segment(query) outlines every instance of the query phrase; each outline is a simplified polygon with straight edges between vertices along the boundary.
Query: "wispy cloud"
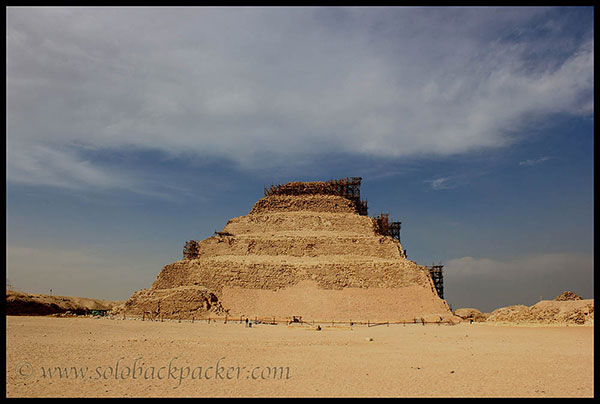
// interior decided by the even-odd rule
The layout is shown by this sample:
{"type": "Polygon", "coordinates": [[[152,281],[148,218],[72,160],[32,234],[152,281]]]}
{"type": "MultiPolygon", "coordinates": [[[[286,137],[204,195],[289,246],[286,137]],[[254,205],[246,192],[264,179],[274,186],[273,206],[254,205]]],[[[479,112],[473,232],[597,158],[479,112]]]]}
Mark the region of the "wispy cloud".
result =
{"type": "Polygon", "coordinates": [[[551,159],[551,157],[546,156],[536,159],[530,159],[519,162],[519,165],[522,166],[532,166],[537,165],[551,159]]]}
{"type": "Polygon", "coordinates": [[[63,150],[53,147],[49,147],[42,144],[22,144],[18,145],[9,141],[7,147],[12,155],[8,157],[7,170],[7,180],[33,185],[46,185],[74,189],[79,189],[92,187],[100,190],[112,188],[127,188],[134,183],[122,173],[111,172],[96,165],[92,165],[89,160],[83,159],[72,150],[63,150]]]}
{"type": "Polygon", "coordinates": [[[424,182],[429,183],[432,189],[437,190],[448,189],[456,187],[457,185],[456,181],[451,177],[442,177],[431,180],[428,180],[424,182]]]}
{"type": "Polygon", "coordinates": [[[429,180],[425,180],[424,183],[428,184],[432,190],[439,190],[452,189],[469,184],[474,178],[480,177],[485,175],[488,173],[485,171],[480,171],[474,172],[467,172],[452,174],[453,175],[438,176],[434,178],[429,180]]]}
{"type": "Polygon", "coordinates": [[[7,180],[22,184],[58,187],[73,191],[95,191],[118,190],[170,201],[176,201],[183,197],[194,195],[195,199],[202,198],[191,190],[177,185],[159,181],[142,176],[133,172],[124,170],[108,165],[103,165],[93,162],[88,158],[83,157],[76,148],[58,148],[41,144],[32,144],[16,145],[11,142],[10,151],[19,157],[10,159],[7,165],[7,180]]]}
{"type": "MultiPolygon", "coordinates": [[[[123,178],[88,160],[81,160],[74,145],[101,150],[155,150],[172,156],[198,158],[204,155],[229,159],[244,168],[282,167],[333,153],[341,153],[388,158],[443,156],[505,146],[520,139],[519,130],[554,113],[593,116],[593,25],[579,37],[570,34],[570,22],[551,9],[384,9],[344,8],[264,9],[258,8],[130,9],[8,8],[7,17],[7,180],[58,186],[78,186],[87,182],[105,187],[119,186],[123,178]]],[[[441,177],[431,184],[441,190],[450,183],[441,177]]]]}

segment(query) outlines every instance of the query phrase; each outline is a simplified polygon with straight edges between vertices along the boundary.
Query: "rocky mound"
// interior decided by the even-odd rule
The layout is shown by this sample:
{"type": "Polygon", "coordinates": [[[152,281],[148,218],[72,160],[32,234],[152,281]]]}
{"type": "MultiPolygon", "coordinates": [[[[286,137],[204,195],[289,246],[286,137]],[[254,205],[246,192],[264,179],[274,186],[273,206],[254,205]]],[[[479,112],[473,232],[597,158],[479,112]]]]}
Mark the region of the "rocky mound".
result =
{"type": "Polygon", "coordinates": [[[570,291],[565,291],[554,299],[556,301],[567,301],[582,300],[582,298],[574,293],[570,291]]]}
{"type": "Polygon", "coordinates": [[[151,290],[142,290],[135,293],[126,303],[114,308],[114,313],[140,312],[148,314],[151,317],[156,317],[163,316],[167,318],[198,317],[206,313],[211,312],[218,315],[226,313],[215,294],[203,287],[194,286],[190,287],[185,287],[151,290]]]}
{"type": "Polygon", "coordinates": [[[362,202],[355,183],[330,181],[326,183],[294,183],[273,187],[253,207],[248,215],[231,219],[222,231],[202,241],[187,242],[184,254],[185,258],[164,267],[150,289],[135,293],[124,306],[127,313],[160,312],[166,316],[193,317],[209,312],[220,312],[234,316],[290,318],[296,316],[314,320],[401,321],[424,317],[449,318],[453,317],[445,301],[438,297],[427,268],[407,259],[399,240],[382,234],[375,220],[363,214],[366,203],[362,202]]]}
{"type": "Polygon", "coordinates": [[[454,311],[454,315],[455,315],[466,321],[482,322],[486,321],[486,320],[490,313],[483,313],[477,309],[471,308],[462,308],[454,311]]]}
{"type": "Polygon", "coordinates": [[[505,307],[493,311],[487,319],[486,322],[511,323],[526,323],[549,324],[593,324],[594,312],[594,299],[583,299],[581,300],[557,301],[542,301],[530,307],[521,305],[505,307]]]}
{"type": "Polygon", "coordinates": [[[46,315],[61,314],[69,312],[75,314],[87,314],[93,311],[107,311],[111,310],[118,305],[124,303],[121,301],[115,301],[74,297],[33,294],[29,294],[7,290],[6,295],[6,315],[18,315],[41,316],[46,315]]]}

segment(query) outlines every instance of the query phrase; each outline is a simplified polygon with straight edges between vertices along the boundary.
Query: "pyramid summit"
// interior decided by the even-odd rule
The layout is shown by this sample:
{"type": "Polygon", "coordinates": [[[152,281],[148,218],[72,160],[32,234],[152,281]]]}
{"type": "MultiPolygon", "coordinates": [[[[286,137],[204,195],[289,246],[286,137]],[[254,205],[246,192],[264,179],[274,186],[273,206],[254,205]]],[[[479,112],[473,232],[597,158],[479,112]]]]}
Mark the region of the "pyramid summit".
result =
{"type": "Polygon", "coordinates": [[[223,230],[202,241],[188,241],[184,248],[184,258],[164,267],[150,288],[135,292],[122,308],[127,313],[138,315],[145,313],[177,318],[198,318],[211,313],[237,317],[290,319],[297,315],[306,320],[331,321],[412,321],[416,318],[440,320],[452,317],[448,304],[439,297],[428,269],[407,259],[399,239],[399,222],[389,222],[387,215],[368,217],[366,202],[360,200],[360,177],[323,182],[292,182],[265,189],[265,196],[256,202],[248,214],[229,220],[223,230]]]}

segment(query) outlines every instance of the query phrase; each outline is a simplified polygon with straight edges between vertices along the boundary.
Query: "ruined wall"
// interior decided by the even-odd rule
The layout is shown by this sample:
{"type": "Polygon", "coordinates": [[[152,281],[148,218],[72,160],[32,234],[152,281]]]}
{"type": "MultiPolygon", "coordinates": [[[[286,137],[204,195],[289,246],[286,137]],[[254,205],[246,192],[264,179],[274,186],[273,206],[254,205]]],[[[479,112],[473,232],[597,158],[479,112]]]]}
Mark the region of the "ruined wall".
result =
{"type": "Polygon", "coordinates": [[[194,317],[198,318],[207,312],[212,312],[218,315],[226,313],[216,295],[206,288],[197,286],[181,286],[167,289],[144,289],[137,292],[121,307],[117,308],[116,312],[125,312],[128,314],[139,315],[146,314],[157,317],[162,316],[169,318],[182,318],[186,319],[194,317]]]}
{"type": "Polygon", "coordinates": [[[357,213],[357,209],[354,203],[349,199],[337,196],[327,195],[306,195],[298,196],[275,195],[262,198],[256,203],[250,212],[250,215],[257,214],[277,212],[284,212],[307,211],[318,212],[341,213],[357,213]]]}
{"type": "Polygon", "coordinates": [[[273,256],[312,257],[330,255],[354,255],[359,256],[367,254],[372,257],[394,259],[403,257],[399,242],[388,237],[347,236],[334,238],[323,236],[303,236],[295,234],[266,237],[255,235],[212,237],[198,243],[194,258],[198,258],[233,255],[237,256],[254,255],[273,256]]]}
{"type": "Polygon", "coordinates": [[[320,213],[316,216],[312,210],[285,211],[275,212],[270,209],[259,214],[254,213],[229,220],[225,226],[224,231],[240,236],[246,234],[272,234],[276,232],[280,234],[290,234],[299,233],[317,235],[321,232],[328,234],[332,232],[339,236],[349,235],[370,236],[374,235],[373,221],[370,217],[351,215],[346,214],[351,212],[333,213],[320,210],[315,210],[320,213]]]}
{"type": "Polygon", "coordinates": [[[418,265],[411,261],[399,262],[392,260],[355,258],[337,259],[333,257],[307,260],[288,257],[278,257],[274,259],[257,256],[248,256],[244,257],[216,257],[193,260],[181,260],[164,267],[152,286],[153,289],[166,289],[189,285],[202,285],[219,294],[224,286],[235,286],[251,288],[275,290],[292,286],[304,280],[313,280],[322,288],[327,289],[385,287],[398,287],[418,285],[431,290],[434,286],[426,268],[418,265]]]}

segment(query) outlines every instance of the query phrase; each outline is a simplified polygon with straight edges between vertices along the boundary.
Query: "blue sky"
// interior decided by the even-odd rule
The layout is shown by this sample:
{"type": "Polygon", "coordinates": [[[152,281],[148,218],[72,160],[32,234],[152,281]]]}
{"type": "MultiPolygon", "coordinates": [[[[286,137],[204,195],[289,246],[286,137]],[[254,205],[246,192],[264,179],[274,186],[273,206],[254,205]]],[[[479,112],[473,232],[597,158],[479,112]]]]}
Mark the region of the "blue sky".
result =
{"type": "Polygon", "coordinates": [[[531,304],[570,289],[585,297],[593,298],[593,8],[150,8],[8,8],[7,19],[7,279],[17,290],[122,300],[151,284],[162,266],[180,258],[185,240],[207,238],[233,217],[247,214],[267,185],[294,180],[325,180],[349,176],[363,176],[362,196],[368,200],[371,216],[384,211],[402,222],[402,241],[410,259],[425,265],[440,261],[446,265],[446,298],[453,307],[474,307],[485,310],[512,304],[531,304]]]}

